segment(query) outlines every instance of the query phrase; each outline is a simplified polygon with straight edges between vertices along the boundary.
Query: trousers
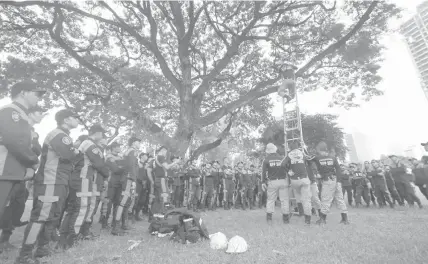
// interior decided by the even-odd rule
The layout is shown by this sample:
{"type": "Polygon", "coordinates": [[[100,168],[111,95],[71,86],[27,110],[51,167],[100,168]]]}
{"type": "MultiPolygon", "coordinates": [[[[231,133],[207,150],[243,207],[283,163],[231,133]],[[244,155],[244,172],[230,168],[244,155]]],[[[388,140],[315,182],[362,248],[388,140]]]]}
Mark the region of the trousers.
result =
{"type": "Polygon", "coordinates": [[[281,208],[282,214],[288,214],[290,213],[289,206],[289,190],[288,185],[286,179],[279,179],[277,180],[272,180],[268,182],[267,191],[267,199],[266,212],[269,213],[274,213],[275,209],[275,202],[279,195],[279,198],[281,202],[281,208]]]}
{"type": "Polygon", "coordinates": [[[304,178],[300,179],[292,179],[290,180],[291,184],[291,188],[293,189],[295,197],[298,202],[302,203],[305,215],[311,215],[311,197],[312,195],[310,186],[311,184],[309,178],[304,178]]]}
{"type": "Polygon", "coordinates": [[[343,213],[347,213],[347,208],[343,198],[343,194],[342,190],[341,183],[336,181],[335,179],[327,179],[329,180],[325,180],[322,182],[321,205],[321,212],[324,214],[328,214],[334,198],[335,202],[336,200],[336,205],[339,210],[343,213]]]}

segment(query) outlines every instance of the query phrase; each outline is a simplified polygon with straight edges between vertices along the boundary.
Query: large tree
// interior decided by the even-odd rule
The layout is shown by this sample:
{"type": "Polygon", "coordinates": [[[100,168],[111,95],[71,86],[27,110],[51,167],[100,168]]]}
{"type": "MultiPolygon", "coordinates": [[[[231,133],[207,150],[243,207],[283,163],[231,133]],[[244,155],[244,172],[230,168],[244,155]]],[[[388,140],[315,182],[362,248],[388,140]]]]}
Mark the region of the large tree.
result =
{"type": "MultiPolygon", "coordinates": [[[[343,161],[346,157],[347,149],[344,139],[345,134],[340,126],[338,126],[337,121],[338,116],[329,114],[324,114],[306,115],[302,114],[302,120],[303,138],[305,143],[308,147],[309,151],[313,152],[320,141],[325,141],[332,152],[343,161]]],[[[272,143],[280,147],[280,151],[284,151],[282,147],[284,143],[284,132],[283,121],[279,122],[275,122],[266,127],[260,139],[259,139],[263,144],[272,143]]]]}
{"type": "Polygon", "coordinates": [[[333,104],[349,107],[354,106],[356,97],[370,98],[381,93],[376,87],[380,80],[378,72],[382,48],[378,40],[387,29],[387,19],[398,14],[398,10],[394,5],[379,1],[359,1],[337,4],[332,1],[304,1],[292,0],[277,2],[246,1],[214,2],[147,2],[143,1],[91,2],[0,1],[1,27],[0,43],[3,51],[17,55],[21,60],[50,65],[49,71],[58,78],[51,79],[50,86],[55,97],[71,107],[78,105],[87,118],[103,119],[117,127],[128,125],[135,133],[141,130],[158,142],[167,145],[175,152],[183,155],[197,132],[215,124],[224,117],[226,125],[216,140],[194,150],[200,152],[219,145],[235,121],[256,127],[265,121],[271,105],[268,95],[276,92],[281,77],[279,64],[284,59],[300,66],[296,73],[301,91],[311,91],[321,87],[334,90],[333,104]],[[75,102],[84,101],[84,105],[75,102]]]}

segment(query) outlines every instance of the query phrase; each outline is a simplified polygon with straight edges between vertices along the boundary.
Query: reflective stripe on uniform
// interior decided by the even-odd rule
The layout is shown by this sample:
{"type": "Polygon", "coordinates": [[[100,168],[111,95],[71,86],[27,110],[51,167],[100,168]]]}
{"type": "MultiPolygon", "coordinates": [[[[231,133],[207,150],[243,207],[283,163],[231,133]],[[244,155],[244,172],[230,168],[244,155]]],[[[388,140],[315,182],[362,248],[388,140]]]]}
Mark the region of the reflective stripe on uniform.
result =
{"type": "Polygon", "coordinates": [[[161,179],[161,189],[162,193],[164,193],[168,192],[166,184],[166,182],[165,178],[161,178],[160,181],[161,179]]]}
{"type": "Polygon", "coordinates": [[[5,165],[8,154],[8,151],[6,147],[2,145],[0,145],[0,175],[4,174],[3,173],[3,172],[5,165]]]}
{"type": "Polygon", "coordinates": [[[57,135],[62,134],[66,135],[65,134],[61,129],[55,129],[49,133],[46,137],[44,141],[44,144],[48,145],[47,157],[44,165],[43,176],[43,183],[46,184],[55,184],[57,179],[57,174],[59,163],[59,157],[55,151],[53,149],[50,143],[57,135]]]}
{"type": "Polygon", "coordinates": [[[75,222],[74,227],[75,234],[78,234],[85,218],[88,208],[88,197],[81,197],[80,200],[80,206],[79,213],[75,222]]]}
{"type": "Polygon", "coordinates": [[[37,223],[33,222],[28,224],[32,226],[30,226],[30,230],[26,239],[24,242],[25,245],[31,245],[35,243],[43,225],[42,223],[37,223]]]}
{"type": "Polygon", "coordinates": [[[38,196],[37,199],[42,202],[42,206],[38,220],[42,222],[47,220],[48,219],[51,212],[52,206],[53,203],[59,201],[59,197],[58,196],[54,196],[55,185],[47,184],[49,185],[45,185],[45,195],[43,196],[38,196]]]}

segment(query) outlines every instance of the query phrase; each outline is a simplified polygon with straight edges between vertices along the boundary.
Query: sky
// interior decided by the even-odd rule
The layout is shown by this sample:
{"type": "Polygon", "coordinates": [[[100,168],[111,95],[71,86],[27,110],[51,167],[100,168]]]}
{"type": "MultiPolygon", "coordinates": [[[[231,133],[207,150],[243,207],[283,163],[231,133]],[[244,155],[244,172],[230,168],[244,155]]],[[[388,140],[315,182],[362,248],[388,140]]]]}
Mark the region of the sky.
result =
{"type": "MultiPolygon", "coordinates": [[[[385,44],[387,48],[384,55],[385,59],[380,70],[383,80],[379,87],[385,94],[372,99],[368,102],[363,103],[360,107],[348,110],[328,107],[329,100],[328,95],[325,91],[321,90],[305,94],[299,95],[300,107],[304,113],[312,114],[317,113],[330,113],[339,115],[338,122],[345,132],[353,135],[359,158],[365,160],[376,158],[383,154],[406,154],[405,149],[414,148],[414,156],[419,156],[423,153],[419,143],[428,141],[428,123],[422,117],[421,113],[428,113],[428,101],[425,97],[420,85],[417,72],[405,43],[399,34],[392,34],[385,37],[385,44]]],[[[35,127],[40,135],[40,140],[43,140],[47,133],[55,128],[54,113],[59,109],[52,109],[40,124],[35,127]]],[[[407,10],[402,19],[397,22],[397,26],[407,20],[414,9],[422,0],[390,0],[407,10]]],[[[273,115],[279,117],[282,113],[282,106],[279,100],[273,110],[273,115]]],[[[82,132],[78,130],[74,130],[71,135],[74,139],[82,132]]],[[[10,102],[10,99],[0,99],[0,106],[10,102]]]]}

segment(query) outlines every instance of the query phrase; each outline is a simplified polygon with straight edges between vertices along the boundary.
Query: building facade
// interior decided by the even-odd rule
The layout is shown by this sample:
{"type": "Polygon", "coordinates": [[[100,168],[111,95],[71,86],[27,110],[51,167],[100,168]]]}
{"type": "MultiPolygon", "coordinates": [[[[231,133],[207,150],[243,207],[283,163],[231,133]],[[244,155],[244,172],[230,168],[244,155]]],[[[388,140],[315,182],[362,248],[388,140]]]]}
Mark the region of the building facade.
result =
{"type": "Polygon", "coordinates": [[[417,5],[416,13],[414,16],[403,24],[400,29],[402,35],[404,36],[406,44],[415,66],[418,71],[422,89],[428,101],[428,1],[426,1],[418,6],[417,5]]]}
{"type": "Polygon", "coordinates": [[[359,162],[359,160],[355,144],[354,139],[352,134],[345,134],[345,142],[347,149],[348,147],[347,160],[349,162],[355,162],[355,163],[359,162]]]}

